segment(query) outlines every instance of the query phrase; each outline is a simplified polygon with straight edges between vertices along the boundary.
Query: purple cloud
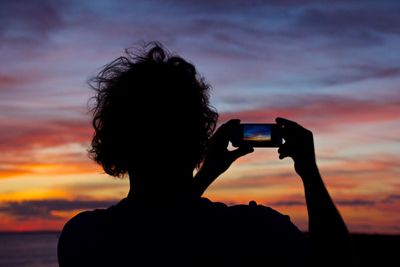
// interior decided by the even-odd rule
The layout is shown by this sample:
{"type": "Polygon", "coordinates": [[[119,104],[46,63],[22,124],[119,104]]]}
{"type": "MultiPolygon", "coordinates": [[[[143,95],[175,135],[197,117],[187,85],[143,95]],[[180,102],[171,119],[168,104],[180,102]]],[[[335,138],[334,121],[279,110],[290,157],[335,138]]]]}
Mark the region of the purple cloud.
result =
{"type": "Polygon", "coordinates": [[[400,202],[400,195],[398,194],[396,195],[395,193],[394,195],[390,195],[382,201],[382,202],[386,204],[390,204],[400,202]]]}
{"type": "Polygon", "coordinates": [[[27,1],[12,1],[2,2],[2,7],[0,13],[0,39],[2,43],[6,43],[22,47],[33,44],[37,45],[46,41],[50,33],[63,27],[65,24],[62,17],[61,11],[64,6],[62,2],[57,3],[53,1],[42,0],[37,2],[27,1]]]}
{"type": "Polygon", "coordinates": [[[18,201],[8,201],[0,203],[0,212],[16,218],[21,220],[36,219],[42,219],[57,220],[61,218],[51,212],[53,211],[62,211],[85,210],[89,210],[101,208],[107,208],[118,203],[117,199],[113,201],[100,200],[102,201],[92,200],[74,200],[52,199],[47,200],[40,200],[18,201]]]}
{"type": "Polygon", "coordinates": [[[368,200],[362,199],[352,199],[340,200],[340,199],[335,201],[338,205],[347,206],[372,206],[376,204],[376,203],[377,202],[368,200]]]}
{"type": "Polygon", "coordinates": [[[323,8],[317,8],[316,6],[306,9],[298,21],[299,25],[310,31],[317,31],[318,33],[335,36],[340,35],[347,36],[352,34],[355,37],[360,37],[368,32],[385,33],[400,33],[400,19],[398,15],[400,9],[400,5],[393,2],[391,4],[387,1],[381,5],[363,5],[361,6],[355,2],[347,1],[346,5],[331,6],[323,8]]]}

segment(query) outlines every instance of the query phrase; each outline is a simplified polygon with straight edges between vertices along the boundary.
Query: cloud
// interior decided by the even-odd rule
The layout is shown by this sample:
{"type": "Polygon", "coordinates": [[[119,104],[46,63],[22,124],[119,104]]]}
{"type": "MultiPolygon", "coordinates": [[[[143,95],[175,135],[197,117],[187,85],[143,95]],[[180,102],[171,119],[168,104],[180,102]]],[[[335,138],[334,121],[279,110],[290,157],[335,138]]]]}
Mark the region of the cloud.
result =
{"type": "Polygon", "coordinates": [[[45,172],[55,172],[59,173],[68,172],[87,172],[94,171],[95,165],[88,160],[87,150],[89,146],[92,134],[92,130],[89,123],[84,120],[67,119],[63,119],[51,121],[38,121],[26,119],[17,122],[9,121],[4,121],[0,123],[0,127],[2,127],[2,142],[0,142],[0,149],[3,155],[2,162],[0,169],[0,177],[6,177],[28,173],[33,173],[39,170],[45,170],[45,172]]]}
{"type": "Polygon", "coordinates": [[[320,84],[324,86],[332,86],[348,84],[369,80],[384,79],[397,78],[400,74],[400,67],[385,66],[379,65],[355,65],[351,64],[348,66],[344,66],[341,68],[334,71],[330,74],[325,74],[318,78],[313,82],[320,84]]]}
{"type": "Polygon", "coordinates": [[[398,155],[379,153],[379,155],[375,152],[370,155],[363,155],[360,157],[346,157],[342,156],[324,157],[325,156],[319,157],[319,161],[323,162],[323,170],[325,175],[329,177],[355,177],[364,177],[364,179],[372,180],[376,177],[381,175],[387,177],[396,177],[397,173],[398,163],[400,159],[398,155]]]}
{"type": "Polygon", "coordinates": [[[305,201],[303,200],[304,201],[297,200],[299,201],[295,200],[291,200],[285,201],[287,200],[284,200],[280,201],[274,202],[269,205],[274,206],[303,206],[305,205],[305,201]]]}
{"type": "Polygon", "coordinates": [[[27,1],[10,1],[2,2],[2,7],[0,13],[0,42],[20,47],[26,47],[45,43],[50,33],[61,28],[65,25],[61,12],[61,11],[65,6],[63,1],[57,1],[57,4],[53,1],[42,0],[37,2],[27,1]]]}
{"type": "MultiPolygon", "coordinates": [[[[400,194],[392,194],[394,195],[390,195],[385,198],[382,202],[386,204],[391,204],[395,203],[400,202],[400,194]]],[[[400,207],[399,208],[400,210],[400,207]]]]}
{"type": "Polygon", "coordinates": [[[92,131],[90,123],[83,118],[80,119],[68,118],[56,120],[45,121],[36,121],[33,119],[26,118],[26,120],[15,121],[6,121],[1,123],[2,131],[2,141],[0,145],[0,149],[4,151],[13,150],[22,148],[41,147],[46,147],[57,146],[68,143],[89,143],[92,131]]]}
{"type": "Polygon", "coordinates": [[[252,189],[256,188],[267,187],[273,184],[281,184],[285,182],[287,183],[291,180],[296,176],[294,173],[289,171],[290,172],[271,173],[270,175],[260,174],[254,174],[242,175],[233,179],[221,179],[216,182],[215,187],[219,190],[231,190],[252,189]]]}
{"type": "Polygon", "coordinates": [[[350,33],[355,34],[361,32],[370,31],[390,33],[399,33],[400,17],[397,15],[400,9],[400,5],[396,4],[380,5],[365,5],[361,6],[354,2],[349,1],[347,5],[334,7],[318,8],[316,6],[306,9],[304,13],[299,18],[298,23],[307,29],[331,35],[346,35],[350,33]]]}
{"type": "MultiPolygon", "coordinates": [[[[398,16],[400,5],[392,2],[382,1],[378,4],[370,3],[361,6],[355,1],[336,1],[326,5],[321,5],[320,1],[205,1],[193,3],[192,1],[174,1],[174,11],[183,16],[192,30],[185,32],[199,34],[205,37],[214,36],[215,43],[226,44],[229,49],[235,43],[241,48],[236,51],[251,51],[253,55],[264,59],[265,51],[272,50],[272,55],[278,51],[286,54],[297,59],[302,56],[298,52],[312,56],[317,52],[329,50],[334,51],[345,48],[373,47],[385,42],[384,34],[390,35],[400,32],[400,20],[398,16]],[[308,54],[307,48],[313,51],[308,54]],[[192,23],[197,20],[202,23],[192,23]]],[[[315,59],[308,57],[308,62],[315,59]]],[[[213,44],[209,48],[214,49],[213,44]]],[[[224,54],[222,48],[220,53],[224,54]]]]}
{"type": "MultiPolygon", "coordinates": [[[[368,207],[373,206],[377,203],[376,201],[372,201],[368,199],[363,199],[359,198],[361,199],[334,199],[334,201],[337,205],[341,206],[360,207],[360,206],[364,207],[368,207]]],[[[306,203],[303,196],[301,199],[283,200],[278,201],[270,203],[271,206],[304,206],[307,204],[306,203]]]]}
{"type": "Polygon", "coordinates": [[[233,118],[238,118],[245,122],[266,122],[266,120],[273,120],[278,116],[284,117],[295,120],[306,127],[324,132],[331,131],[340,126],[362,124],[377,123],[398,120],[398,115],[400,112],[400,100],[398,97],[386,100],[362,100],[354,98],[342,97],[335,95],[306,95],[302,94],[297,96],[278,96],[274,98],[269,98],[265,97],[265,103],[269,103],[276,106],[268,106],[234,112],[225,112],[221,114],[220,121],[226,121],[233,118]]]}
{"type": "Polygon", "coordinates": [[[101,208],[107,208],[118,203],[118,201],[114,200],[74,200],[52,199],[47,200],[38,200],[22,201],[18,202],[16,201],[12,201],[4,202],[0,203],[0,212],[9,216],[14,217],[21,220],[38,219],[53,220],[57,220],[61,218],[53,211],[62,211],[85,210],[89,210],[101,208]]]}
{"type": "MultiPolygon", "coordinates": [[[[78,191],[79,192],[83,192],[87,196],[93,193],[95,194],[101,192],[107,192],[118,191],[122,192],[121,195],[124,195],[127,190],[129,187],[129,182],[124,182],[120,180],[119,181],[111,180],[111,176],[106,178],[110,178],[109,181],[103,182],[99,181],[88,183],[90,182],[82,182],[71,184],[62,185],[58,190],[63,191],[71,192],[76,195],[78,191]]],[[[85,199],[84,195],[83,197],[76,197],[78,198],[85,199]]],[[[112,178],[115,179],[120,179],[118,178],[112,178]]]]}
{"type": "MultiPolygon", "coordinates": [[[[12,104],[8,103],[11,99],[15,102],[15,99],[21,100],[26,99],[32,100],[38,97],[38,90],[39,90],[42,102],[45,102],[43,98],[45,97],[43,85],[48,85],[54,76],[50,75],[40,68],[47,65],[42,59],[25,58],[22,57],[17,60],[9,61],[7,67],[0,68],[0,87],[2,96],[1,103],[7,106],[12,106],[12,104]],[[20,61],[20,60],[25,61],[27,65],[34,62],[39,65],[34,69],[23,70],[24,67],[20,61]]],[[[56,87],[63,87],[61,84],[56,87]]],[[[4,111],[5,107],[1,109],[4,111]]]]}
{"type": "Polygon", "coordinates": [[[21,76],[5,74],[0,74],[0,88],[2,88],[2,92],[4,93],[4,89],[7,89],[16,85],[21,84],[21,76]]]}
{"type": "Polygon", "coordinates": [[[346,206],[354,206],[352,207],[359,206],[373,206],[377,202],[368,200],[360,199],[350,199],[342,200],[338,199],[340,200],[335,200],[335,203],[339,205],[346,206]]]}

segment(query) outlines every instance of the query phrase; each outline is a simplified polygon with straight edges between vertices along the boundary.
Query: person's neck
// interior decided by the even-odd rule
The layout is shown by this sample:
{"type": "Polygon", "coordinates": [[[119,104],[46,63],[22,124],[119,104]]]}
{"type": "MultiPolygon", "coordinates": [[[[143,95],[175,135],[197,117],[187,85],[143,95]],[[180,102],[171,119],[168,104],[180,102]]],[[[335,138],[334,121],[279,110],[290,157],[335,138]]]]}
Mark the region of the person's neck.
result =
{"type": "Polygon", "coordinates": [[[128,195],[128,199],[148,203],[157,203],[180,202],[193,198],[193,177],[192,173],[170,173],[166,172],[161,174],[159,173],[149,173],[145,175],[136,174],[129,172],[130,186],[130,190],[128,195]]]}

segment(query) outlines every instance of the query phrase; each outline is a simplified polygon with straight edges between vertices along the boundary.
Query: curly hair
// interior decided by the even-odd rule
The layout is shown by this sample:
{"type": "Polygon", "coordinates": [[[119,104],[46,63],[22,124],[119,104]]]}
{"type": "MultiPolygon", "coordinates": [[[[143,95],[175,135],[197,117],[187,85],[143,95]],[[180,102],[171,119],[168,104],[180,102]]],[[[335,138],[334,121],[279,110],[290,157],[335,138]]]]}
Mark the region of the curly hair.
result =
{"type": "Polygon", "coordinates": [[[149,120],[148,113],[143,113],[149,103],[161,113],[168,109],[178,109],[188,117],[189,116],[194,140],[193,157],[194,166],[198,167],[202,162],[207,144],[215,128],[219,113],[209,104],[209,91],[210,87],[198,73],[195,67],[179,56],[173,55],[162,47],[160,43],[152,42],[136,53],[129,49],[125,49],[125,55],[118,58],[103,67],[96,77],[89,79],[89,85],[96,93],[91,99],[94,103],[90,110],[93,114],[92,124],[95,130],[89,150],[89,156],[103,167],[104,171],[111,176],[122,177],[127,174],[129,164],[127,160],[128,155],[125,148],[129,121],[138,121],[149,120]]]}

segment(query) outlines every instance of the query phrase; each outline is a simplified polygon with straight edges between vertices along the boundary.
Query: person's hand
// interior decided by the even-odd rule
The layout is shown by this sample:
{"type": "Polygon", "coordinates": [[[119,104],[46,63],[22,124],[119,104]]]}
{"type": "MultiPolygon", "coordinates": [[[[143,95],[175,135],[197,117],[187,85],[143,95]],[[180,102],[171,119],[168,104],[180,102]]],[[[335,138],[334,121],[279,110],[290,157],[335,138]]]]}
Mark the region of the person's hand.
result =
{"type": "Polygon", "coordinates": [[[237,119],[233,119],[220,126],[213,136],[210,142],[202,167],[204,169],[210,174],[217,177],[228,169],[233,162],[240,157],[245,155],[254,151],[253,147],[247,146],[241,146],[236,149],[232,150],[228,150],[228,145],[230,140],[233,135],[235,130],[241,121],[237,119]]]}
{"type": "Polygon", "coordinates": [[[278,117],[276,120],[277,124],[283,128],[282,133],[285,143],[280,146],[278,150],[280,160],[290,156],[294,162],[295,170],[303,179],[309,176],[310,172],[313,172],[317,170],[314,147],[313,136],[312,132],[306,129],[295,122],[290,120],[278,117]]]}
{"type": "Polygon", "coordinates": [[[210,184],[220,175],[225,172],[236,159],[254,151],[253,147],[247,146],[242,146],[232,150],[228,150],[229,142],[240,122],[238,119],[233,119],[225,123],[218,128],[211,139],[201,168],[194,179],[195,188],[195,192],[197,192],[200,196],[210,184]]]}

